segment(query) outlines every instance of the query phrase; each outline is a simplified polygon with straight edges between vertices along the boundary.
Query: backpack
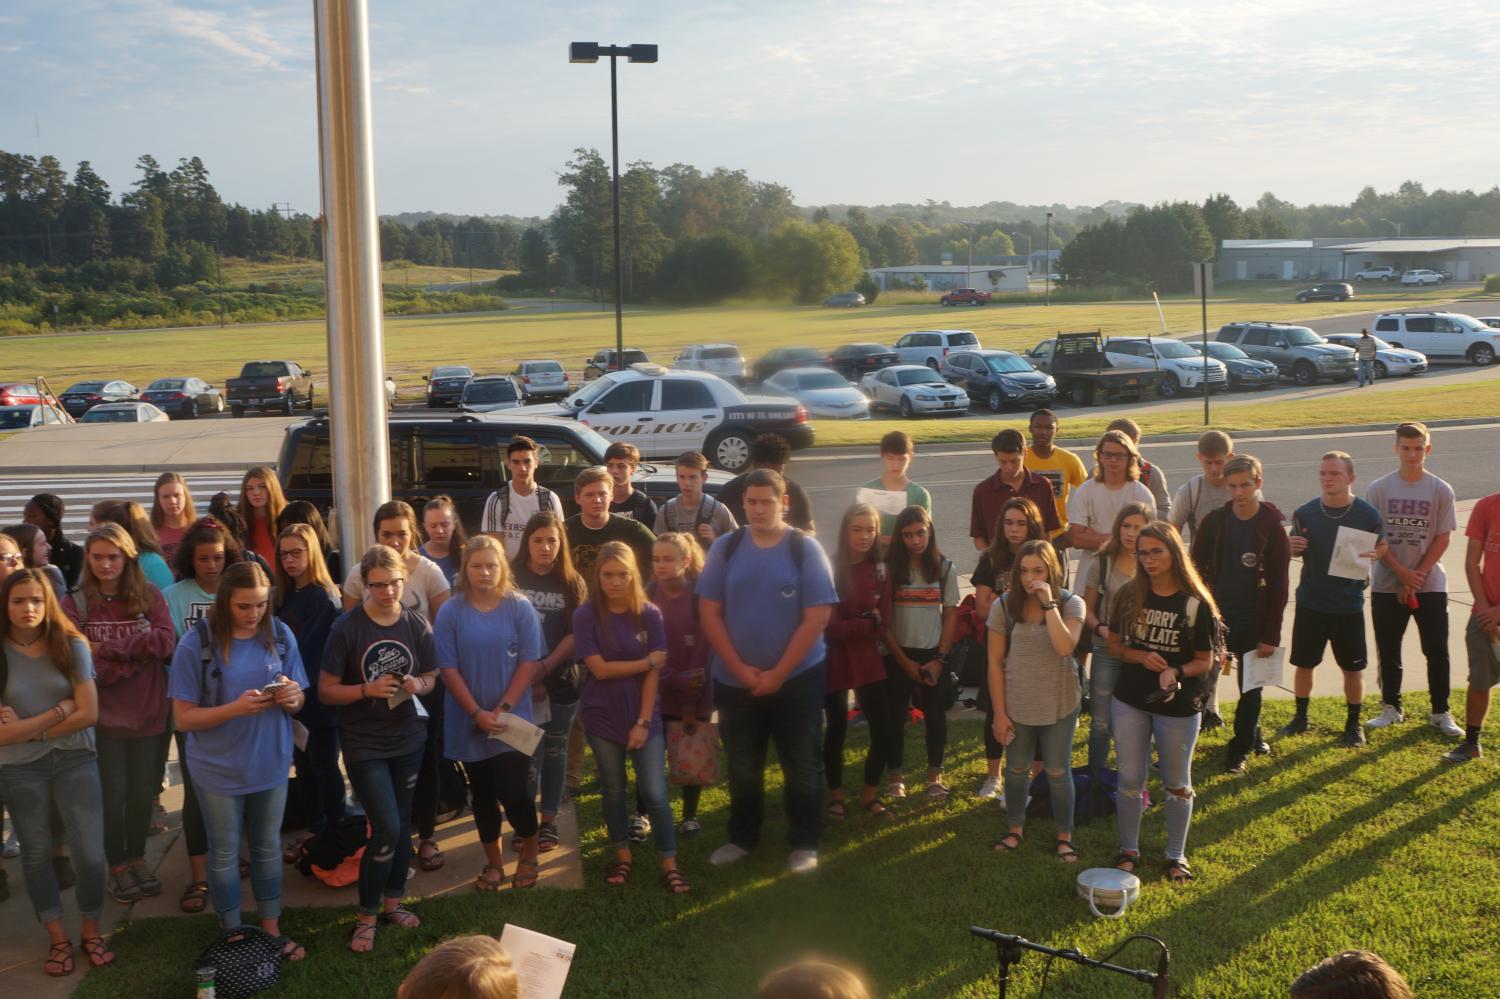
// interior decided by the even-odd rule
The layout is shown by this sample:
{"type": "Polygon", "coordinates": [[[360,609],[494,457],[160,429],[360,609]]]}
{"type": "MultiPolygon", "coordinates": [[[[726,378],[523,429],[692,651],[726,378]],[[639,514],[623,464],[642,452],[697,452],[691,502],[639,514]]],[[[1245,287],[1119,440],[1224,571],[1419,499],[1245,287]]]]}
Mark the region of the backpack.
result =
{"type": "Polygon", "coordinates": [[[331,887],[343,887],[357,880],[358,867],[369,838],[369,825],[365,815],[350,815],[324,830],[307,838],[302,845],[295,866],[305,876],[315,877],[331,887]]]}
{"type": "MultiPolygon", "coordinates": [[[[800,574],[804,560],[805,553],[804,544],[811,539],[800,528],[788,527],[789,532],[793,535],[790,550],[790,554],[795,569],[800,574]]],[[[729,535],[725,547],[723,556],[726,564],[732,559],[742,543],[748,531],[748,527],[741,526],[729,535]]]]}
{"type": "MultiPolygon", "coordinates": [[[[497,531],[503,533],[505,525],[508,519],[511,506],[511,486],[508,482],[504,488],[498,491],[487,504],[483,515],[487,521],[494,504],[498,503],[499,509],[499,518],[495,521],[497,531]]],[[[538,512],[550,512],[552,492],[540,484],[535,484],[535,494],[538,505],[538,512]]]]}
{"type": "MultiPolygon", "coordinates": [[[[686,532],[697,538],[698,528],[704,524],[711,523],[715,510],[719,504],[717,500],[705,493],[699,503],[691,529],[686,532]]],[[[673,509],[669,504],[663,507],[664,518],[668,531],[676,532],[684,530],[679,526],[673,523],[673,509]]]]}
{"type": "MultiPolygon", "coordinates": [[[[1211,632],[1211,658],[1212,664],[1208,678],[1210,686],[1217,681],[1221,672],[1231,672],[1235,656],[1228,650],[1228,628],[1222,617],[1214,614],[1211,632]]],[[[1187,619],[1187,632],[1190,636],[1196,629],[1197,615],[1202,603],[1196,596],[1188,596],[1185,608],[1185,615],[1187,619]]]]}
{"type": "MultiPolygon", "coordinates": [[[[200,707],[216,707],[222,703],[219,699],[223,671],[218,661],[207,617],[194,621],[194,631],[200,643],[200,707]]],[[[281,620],[273,620],[274,649],[278,669],[285,663],[290,649],[290,631],[281,620]]]]}

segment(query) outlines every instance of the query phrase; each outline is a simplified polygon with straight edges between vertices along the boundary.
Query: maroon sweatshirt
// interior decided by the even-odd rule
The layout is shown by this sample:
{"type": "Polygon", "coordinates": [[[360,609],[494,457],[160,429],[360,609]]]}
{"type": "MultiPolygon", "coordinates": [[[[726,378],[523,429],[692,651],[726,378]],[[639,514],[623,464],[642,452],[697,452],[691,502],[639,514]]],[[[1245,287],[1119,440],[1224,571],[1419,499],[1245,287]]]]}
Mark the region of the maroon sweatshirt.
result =
{"type": "Polygon", "coordinates": [[[850,566],[851,592],[841,592],[826,630],[828,663],[826,691],[831,692],[851,690],[884,679],[886,675],[878,644],[878,629],[874,619],[862,615],[877,609],[883,622],[890,623],[892,594],[884,564],[869,556],[863,561],[850,566]]]}
{"type": "Polygon", "coordinates": [[[62,609],[80,627],[91,646],[99,699],[98,733],[119,739],[159,735],[166,731],[168,709],[166,663],[175,649],[176,635],[170,612],[158,589],[148,584],[152,607],[146,615],[127,616],[122,600],[97,594],[87,601],[87,619],[85,623],[72,593],[65,598],[62,609]]]}

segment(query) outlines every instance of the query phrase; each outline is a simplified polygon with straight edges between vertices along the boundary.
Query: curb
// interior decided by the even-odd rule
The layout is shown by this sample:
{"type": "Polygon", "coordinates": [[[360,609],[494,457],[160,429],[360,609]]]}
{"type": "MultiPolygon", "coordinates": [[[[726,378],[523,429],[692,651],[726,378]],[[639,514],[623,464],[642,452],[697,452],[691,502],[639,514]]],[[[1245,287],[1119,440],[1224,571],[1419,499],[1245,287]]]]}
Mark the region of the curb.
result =
{"type": "Polygon", "coordinates": [[[83,473],[90,474],[157,473],[168,468],[184,472],[206,473],[221,472],[241,473],[253,464],[264,464],[274,469],[276,462],[212,462],[199,464],[184,462],[163,462],[150,464],[130,464],[108,465],[92,464],[83,469],[76,465],[56,466],[32,466],[24,469],[18,468],[7,474],[22,475],[75,475],[83,473]]]}

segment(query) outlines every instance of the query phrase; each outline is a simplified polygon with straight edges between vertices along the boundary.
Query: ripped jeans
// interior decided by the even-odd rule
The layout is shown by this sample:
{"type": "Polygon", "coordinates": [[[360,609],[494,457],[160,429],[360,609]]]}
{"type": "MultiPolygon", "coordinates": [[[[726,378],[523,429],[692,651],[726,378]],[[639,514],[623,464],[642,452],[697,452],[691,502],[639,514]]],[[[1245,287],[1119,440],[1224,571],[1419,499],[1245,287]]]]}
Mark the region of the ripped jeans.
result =
{"type": "Polygon", "coordinates": [[[1072,833],[1074,818],[1074,789],[1071,759],[1072,744],[1080,710],[1076,708],[1071,714],[1049,725],[1041,727],[1014,723],[1015,737],[1007,748],[1004,778],[1007,821],[1012,828],[1023,826],[1030,782],[1030,766],[1039,747],[1048,779],[1055,825],[1058,833],[1072,833]]]}
{"type": "Polygon", "coordinates": [[[1167,860],[1184,860],[1187,836],[1193,808],[1191,773],[1192,757],[1201,721],[1201,713],[1196,712],[1186,717],[1173,717],[1142,711],[1114,698],[1112,702],[1112,725],[1118,768],[1117,814],[1120,852],[1139,853],[1139,832],[1142,814],[1142,796],[1148,777],[1151,745],[1154,737],[1160,760],[1160,773],[1164,789],[1167,839],[1164,855],[1167,860]]]}
{"type": "Polygon", "coordinates": [[[1107,769],[1112,731],[1112,714],[1113,692],[1117,683],[1121,667],[1120,661],[1110,656],[1104,647],[1096,645],[1090,660],[1090,688],[1091,709],[1088,740],[1088,765],[1092,776],[1099,774],[1107,769]]]}
{"type": "Polygon", "coordinates": [[[360,915],[375,915],[381,911],[382,898],[399,899],[403,897],[411,853],[411,821],[412,803],[424,752],[420,749],[403,757],[346,762],[349,779],[370,823],[370,838],[360,863],[358,886],[360,915]]]}

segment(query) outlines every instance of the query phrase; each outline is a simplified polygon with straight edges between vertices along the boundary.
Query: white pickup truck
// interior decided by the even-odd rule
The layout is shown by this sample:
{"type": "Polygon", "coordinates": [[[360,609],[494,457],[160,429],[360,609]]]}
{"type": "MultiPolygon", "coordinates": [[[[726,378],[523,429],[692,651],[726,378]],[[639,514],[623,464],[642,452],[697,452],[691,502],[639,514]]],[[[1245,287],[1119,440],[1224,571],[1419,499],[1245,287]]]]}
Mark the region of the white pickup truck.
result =
{"type": "Polygon", "coordinates": [[[1388,265],[1378,265],[1365,268],[1353,275],[1353,280],[1358,281],[1372,280],[1387,281],[1396,280],[1400,275],[1395,267],[1388,265]]]}

